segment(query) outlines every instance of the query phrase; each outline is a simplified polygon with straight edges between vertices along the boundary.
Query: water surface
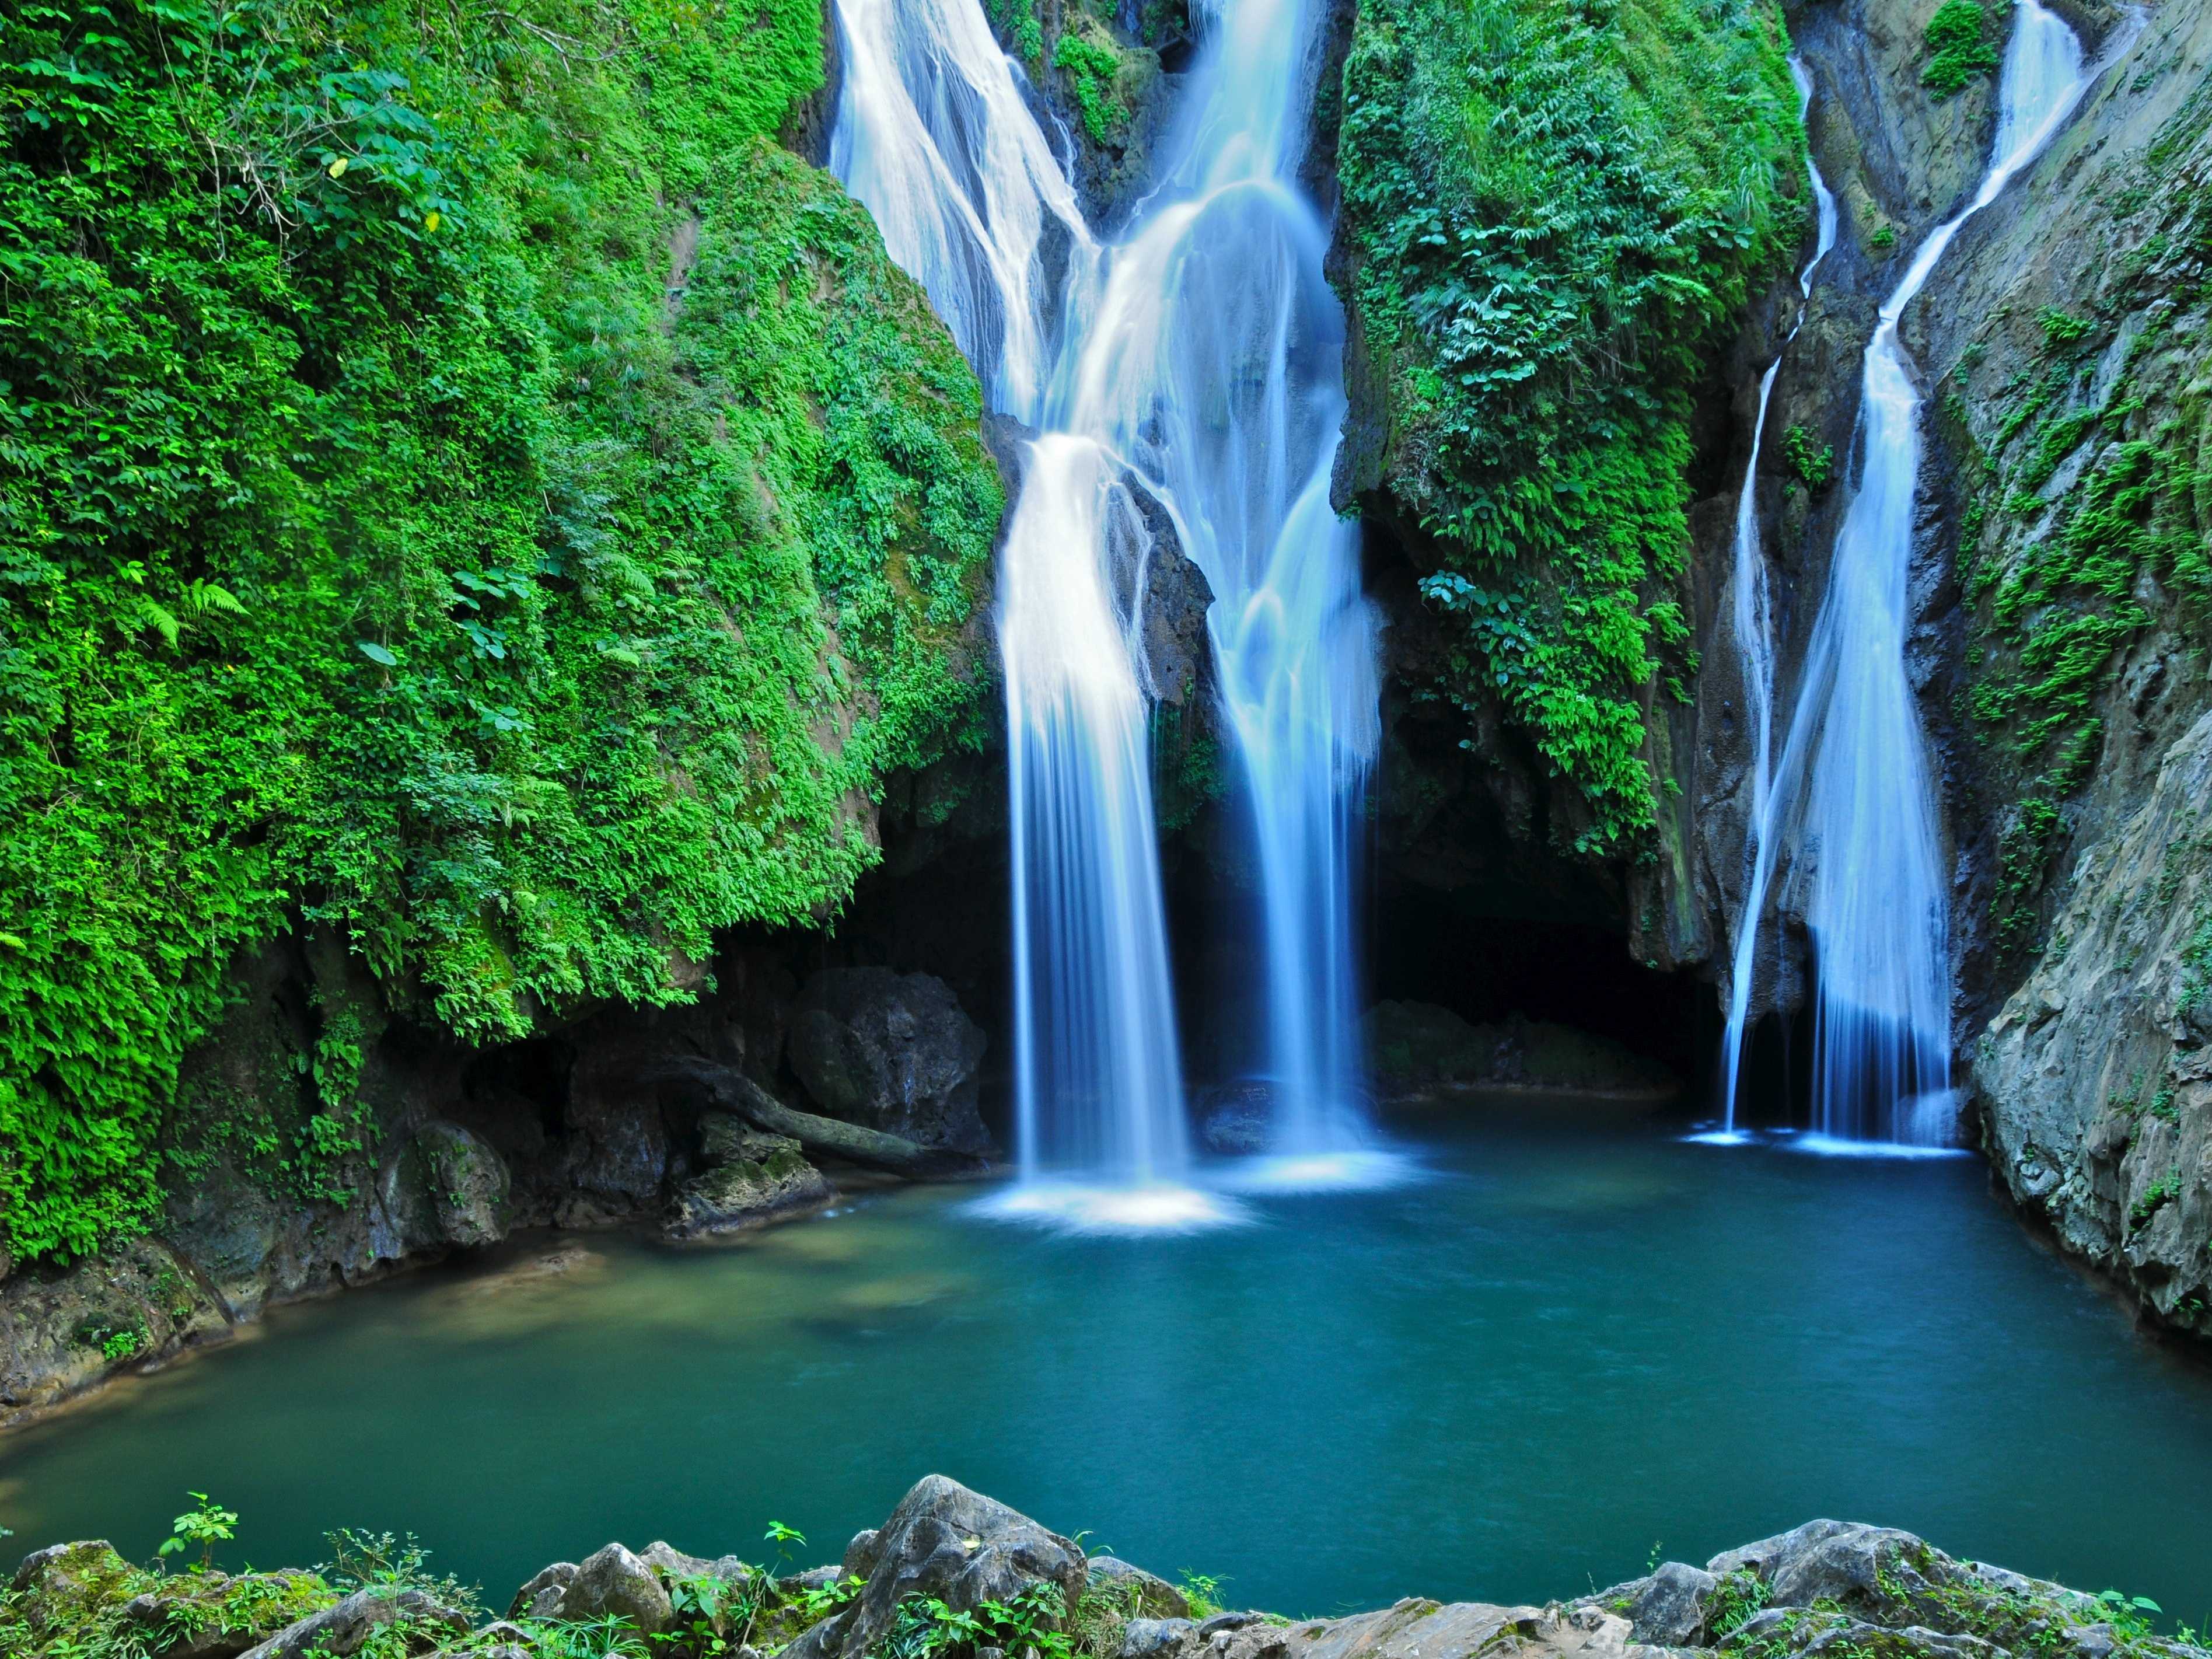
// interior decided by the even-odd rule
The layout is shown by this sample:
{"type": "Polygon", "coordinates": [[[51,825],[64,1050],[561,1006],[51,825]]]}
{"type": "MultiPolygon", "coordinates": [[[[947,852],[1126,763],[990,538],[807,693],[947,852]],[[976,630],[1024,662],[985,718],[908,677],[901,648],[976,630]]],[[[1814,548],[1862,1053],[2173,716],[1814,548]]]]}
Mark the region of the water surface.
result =
{"type": "Polygon", "coordinates": [[[0,1441],[0,1519],[23,1545],[92,1534],[150,1556],[187,1488],[209,1490],[243,1514],[240,1551],[263,1565],[317,1559],[324,1528],[343,1524],[418,1533],[441,1562],[499,1599],[544,1561],[664,1536],[697,1553],[751,1550],[771,1517],[800,1527],[828,1559],[924,1472],[939,1469],[1160,1571],[1219,1574],[1231,1600],[1305,1613],[1377,1604],[1409,1593],[1511,1601],[1566,1595],[1640,1572],[1654,1547],[1690,1560],[1823,1514],[1904,1525],[1953,1550],[2093,1589],[2119,1585],[2193,1620],[2212,1603],[2212,1375],[2135,1336],[2116,1306],[2032,1241],[1990,1198],[1978,1160],[1862,1161],[1681,1144],[1663,1127],[1498,1110],[1419,1125],[1429,1180],[1391,1191],[1242,1199],[1250,1226],[1151,1238],[1060,1237],[975,1218],[975,1187],[897,1190],[728,1249],[680,1254],[608,1234],[584,1239],[596,1262],[556,1280],[494,1292],[466,1273],[429,1274],[273,1315],[262,1332],[0,1441]]]}

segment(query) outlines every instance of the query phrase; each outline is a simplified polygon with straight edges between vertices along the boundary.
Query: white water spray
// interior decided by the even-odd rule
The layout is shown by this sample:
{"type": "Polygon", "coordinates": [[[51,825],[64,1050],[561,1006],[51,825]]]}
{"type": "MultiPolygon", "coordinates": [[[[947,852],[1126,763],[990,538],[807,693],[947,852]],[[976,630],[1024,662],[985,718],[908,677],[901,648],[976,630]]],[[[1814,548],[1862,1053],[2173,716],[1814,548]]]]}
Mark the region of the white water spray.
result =
{"type": "Polygon", "coordinates": [[[1270,1066],[1278,1087],[1281,1150],[1313,1158],[1359,1139],[1350,895],[1353,824],[1377,738],[1372,614],[1358,592],[1355,539],[1328,509],[1328,483],[1343,412],[1341,315],[1321,272],[1326,230],[1296,184],[1322,44],[1319,0],[1217,0],[1196,8],[1201,48],[1165,164],[1125,244],[1098,249],[975,0],[837,0],[847,64],[831,163],[882,224],[890,254],[921,279],[1002,410],[1037,428],[1002,556],[1000,623],[1008,699],[1014,881],[1017,1132],[1024,1182],[1005,1206],[1092,1225],[1189,1225],[1231,1214],[1233,1207],[1182,1187],[1189,1158],[1146,751],[1147,690],[1139,636],[1152,534],[1137,490],[1157,500],[1217,594],[1208,621],[1241,761],[1263,882],[1270,1066]]]}
{"type": "Polygon", "coordinates": [[[1751,932],[1764,906],[1782,816],[1802,799],[1795,846],[1818,974],[1814,1083],[1815,1129],[1834,1140],[1939,1145],[1953,1132],[1947,889],[1933,778],[1905,660],[1912,525],[1922,451],[1919,385],[1899,335],[1899,320],[1961,228],[2038,155],[2087,87],[2080,44],[2069,27],[2037,0],[2018,0],[2001,77],[1999,119],[1990,168],[1968,207],[1932,231],[1881,310],[1863,368],[1861,477],[1845,510],[1783,756],[1759,830],[1759,854],[1740,932],[1751,932]]]}

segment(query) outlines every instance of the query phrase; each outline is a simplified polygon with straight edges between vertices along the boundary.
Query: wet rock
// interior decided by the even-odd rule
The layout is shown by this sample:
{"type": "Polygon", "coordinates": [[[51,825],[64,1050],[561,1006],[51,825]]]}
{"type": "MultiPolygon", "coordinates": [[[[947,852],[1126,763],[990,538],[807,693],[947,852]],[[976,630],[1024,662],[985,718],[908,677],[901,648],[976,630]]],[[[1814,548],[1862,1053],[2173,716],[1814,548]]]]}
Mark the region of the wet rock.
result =
{"type": "Polygon", "coordinates": [[[611,1543],[580,1562],[562,1595],[555,1617],[572,1621],[612,1616],[627,1620],[636,1631],[648,1638],[668,1628],[675,1617],[672,1600],[652,1565],[618,1543],[611,1543]]]}
{"type": "Polygon", "coordinates": [[[2042,951],[1973,1048],[1972,1073],[1985,1147],[2014,1200],[2047,1221],[2060,1244],[2130,1287],[2161,1321],[2212,1335],[2212,1079],[2197,1025],[2212,1010],[2191,955],[2212,915],[2212,839],[2202,832],[2203,802],[2212,799],[2212,712],[2203,713],[2166,751],[2132,800],[2113,792],[2080,822],[2082,852],[2053,912],[2048,933],[2067,948],[2042,951]]]}
{"type": "Polygon", "coordinates": [[[927,1148],[980,1155],[991,1145],[976,1109],[976,1070],[988,1044],[985,1034],[965,1013],[950,987],[931,975],[902,975],[884,967],[823,969],[806,981],[793,1011],[787,1042],[790,1063],[814,1101],[830,1116],[903,1138],[927,1148]]]}
{"type": "Polygon", "coordinates": [[[1151,1620],[1186,1619],[1190,1612],[1188,1598],[1181,1589],[1158,1576],[1115,1557],[1103,1555],[1088,1558],[1087,1577],[1092,1589],[1109,1589],[1134,1617],[1151,1620]]]}
{"type": "Polygon", "coordinates": [[[1263,1079],[1243,1079],[1210,1090],[1201,1097],[1199,1133],[1202,1144],[1210,1151],[1225,1156],[1247,1156],[1264,1152],[1271,1143],[1273,1103],[1273,1087],[1263,1079]]]}
{"type": "Polygon", "coordinates": [[[938,1598],[956,1612],[971,1611],[986,1600],[1008,1601],[1033,1583],[1054,1583],[1072,1609],[1079,1600],[1086,1581],[1085,1557],[1075,1544],[1026,1517],[941,1475],[932,1474],[915,1484],[882,1528],[857,1534],[846,1552],[842,1569],[867,1581],[854,1605],[810,1628],[786,1651],[786,1659],[856,1659],[872,1652],[896,1624],[899,1607],[911,1595],[938,1598]]]}
{"type": "Polygon", "coordinates": [[[675,1200],[665,1231],[674,1240],[691,1240],[747,1230],[775,1218],[827,1203],[835,1197],[835,1188],[805,1157],[798,1139],[763,1131],[731,1115],[715,1113],[702,1121],[702,1158],[710,1167],[685,1184],[675,1200]]]}
{"type": "Polygon", "coordinates": [[[421,1127],[386,1163],[379,1184],[383,1212],[391,1229],[390,1254],[397,1255],[444,1247],[481,1248],[507,1237],[511,1179],[504,1160],[484,1140],[457,1123],[437,1119],[421,1127]]]}
{"type": "Polygon", "coordinates": [[[25,1269],[0,1285],[0,1424],[47,1407],[82,1392],[120,1367],[160,1359],[190,1342],[228,1330],[229,1320],[189,1264],[160,1241],[139,1238],[107,1255],[60,1268],[46,1266],[25,1269]]]}

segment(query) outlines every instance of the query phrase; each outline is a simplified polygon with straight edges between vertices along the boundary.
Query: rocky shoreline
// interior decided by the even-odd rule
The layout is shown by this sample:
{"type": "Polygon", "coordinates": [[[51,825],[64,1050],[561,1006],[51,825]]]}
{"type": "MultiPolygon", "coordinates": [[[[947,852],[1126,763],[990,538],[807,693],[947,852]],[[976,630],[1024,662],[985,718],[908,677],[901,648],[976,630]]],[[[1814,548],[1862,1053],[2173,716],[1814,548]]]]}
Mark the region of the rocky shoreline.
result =
{"type": "Polygon", "coordinates": [[[167,1572],[132,1566],[103,1540],[55,1545],[26,1557],[0,1600],[0,1650],[15,1659],[128,1652],[152,1659],[1502,1659],[1516,1655],[1644,1659],[1700,1653],[1754,1659],[1814,1653],[1838,1659],[2201,1659],[2196,1633],[2159,1634],[2148,1606],[2109,1591],[2094,1595],[1949,1555],[1907,1532],[1824,1519],[1717,1556],[1702,1567],[1675,1562],[1595,1594],[1537,1606],[1408,1600],[1350,1617],[1301,1620],[1213,1606],[1203,1579],[1176,1585],[1113,1556],[1090,1556],[1073,1540],[940,1474],[918,1481],[881,1527],[857,1534],[837,1564],[793,1573],[724,1557],[695,1558],[659,1541],[638,1553],[612,1542],[580,1562],[551,1564],[520,1587],[500,1615],[392,1540],[337,1534],[338,1561],[312,1571],[167,1572]]]}

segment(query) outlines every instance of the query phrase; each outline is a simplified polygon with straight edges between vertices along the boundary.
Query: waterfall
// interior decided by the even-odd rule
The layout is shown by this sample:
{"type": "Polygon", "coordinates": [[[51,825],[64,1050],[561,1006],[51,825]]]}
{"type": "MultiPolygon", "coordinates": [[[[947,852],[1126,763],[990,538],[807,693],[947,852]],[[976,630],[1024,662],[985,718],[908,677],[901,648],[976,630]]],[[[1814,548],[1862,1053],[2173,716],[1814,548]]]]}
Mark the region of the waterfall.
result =
{"type": "Polygon", "coordinates": [[[1142,599],[1160,510],[1217,596],[1207,619],[1261,878],[1269,1069],[1277,1082],[1279,1151],[1306,1154],[1352,1148],[1360,1139],[1350,896],[1357,818],[1377,740],[1374,615],[1358,591],[1356,537],[1331,511],[1327,489],[1343,413],[1341,313],[1321,270],[1327,230],[1297,184],[1322,48],[1322,0],[1213,0],[1194,7],[1200,50],[1163,164],[1127,238],[1103,249],[1091,234],[1014,66],[993,43],[977,0],[836,0],[845,64],[830,162],[878,221],[890,254],[921,281],[1000,410],[1035,428],[1001,557],[999,621],[1009,723],[1015,975],[1016,1131],[1023,1182],[1007,1204],[1095,1225],[1187,1224],[1233,1215],[1233,1206],[1186,1185],[1190,1159],[1147,763],[1142,599]]]}
{"type": "Polygon", "coordinates": [[[1361,801],[1379,738],[1376,616],[1359,590],[1358,532],[1331,509],[1328,483],[1344,416],[1342,313],[1322,270],[1328,232],[1298,185],[1326,9],[1318,0],[1219,0],[1201,14],[1202,45],[1186,105],[1135,232],[1114,253],[1105,296],[1081,354],[1069,422],[1126,459],[1170,510],[1182,550],[1203,570],[1216,597],[1207,621],[1237,763],[1238,801],[1256,852],[1265,1016],[1261,1046],[1273,1099],[1271,1184],[1338,1184],[1376,1175],[1376,1163],[1340,1158],[1364,1140],[1351,902],[1361,801]]]}
{"type": "MultiPolygon", "coordinates": [[[[1798,318],[1759,381],[1752,442],[1738,497],[1732,545],[1731,604],[1734,631],[1742,664],[1744,709],[1753,743],[1752,793],[1747,820],[1746,864],[1751,873],[1734,944],[1724,1053],[1724,1121],[1716,1140],[1734,1140],[1741,1071],[1759,921],[1774,858],[1765,830],[1771,781],[1772,708],[1775,670],[1775,645],[1769,583],[1758,522],[1756,480],[1771,398],[1784,354],[1804,324],[1802,307],[1798,318]]],[[[1810,301],[1814,274],[1835,244],[1839,223],[1837,201],[1821,173],[1808,144],[1805,160],[1817,210],[1816,247],[1799,278],[1802,300],[1810,301]]],[[[1813,82],[1802,60],[1793,56],[1789,64],[1800,96],[1801,117],[1809,114],[1813,82]]]]}
{"type": "Polygon", "coordinates": [[[1761,823],[1759,867],[1739,933],[1751,933],[1764,902],[1780,817],[1802,793],[1795,848],[1818,976],[1814,1062],[1814,1129],[1830,1140],[1940,1146],[1953,1130],[1947,889],[1934,781],[1904,656],[1909,624],[1907,581],[1922,447],[1919,384],[1899,337],[1899,320],[1961,228],[2038,155],[2088,85],[2077,37],[2039,0],[2017,0],[2001,76],[1999,117],[1990,167],[1968,207],[1932,231],[1881,309],[1864,359],[1859,428],[1860,473],[1837,538],[1827,588],[1814,627],[1789,736],[1761,823]]]}

